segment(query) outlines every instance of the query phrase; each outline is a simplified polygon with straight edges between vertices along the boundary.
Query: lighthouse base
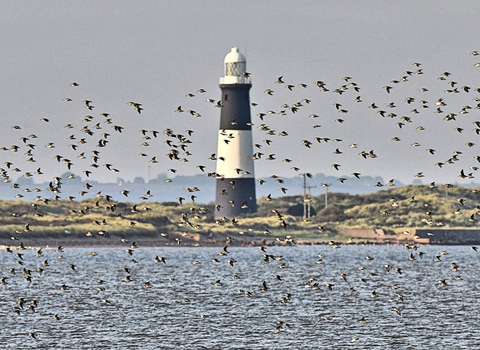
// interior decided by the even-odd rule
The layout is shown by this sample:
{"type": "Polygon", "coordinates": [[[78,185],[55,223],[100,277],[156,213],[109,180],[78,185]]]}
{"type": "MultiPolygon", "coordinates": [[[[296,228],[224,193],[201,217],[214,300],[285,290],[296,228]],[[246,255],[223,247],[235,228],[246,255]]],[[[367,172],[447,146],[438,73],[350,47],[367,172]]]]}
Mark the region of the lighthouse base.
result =
{"type": "Polygon", "coordinates": [[[255,213],[257,210],[255,183],[255,178],[223,178],[217,179],[216,186],[216,199],[215,203],[216,207],[214,217],[223,217],[232,218],[241,214],[248,213],[255,213]]]}

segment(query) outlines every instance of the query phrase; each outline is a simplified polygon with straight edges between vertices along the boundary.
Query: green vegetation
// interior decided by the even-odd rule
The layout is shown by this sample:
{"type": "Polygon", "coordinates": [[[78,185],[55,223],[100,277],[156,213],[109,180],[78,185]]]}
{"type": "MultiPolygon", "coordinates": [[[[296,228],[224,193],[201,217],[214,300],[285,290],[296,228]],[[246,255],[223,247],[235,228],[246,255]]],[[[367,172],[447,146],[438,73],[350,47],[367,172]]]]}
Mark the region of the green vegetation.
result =
{"type": "Polygon", "coordinates": [[[258,212],[235,218],[215,218],[215,210],[213,205],[203,205],[191,202],[181,205],[175,202],[145,202],[136,206],[131,203],[109,202],[104,198],[89,199],[77,202],[64,200],[45,202],[0,201],[0,238],[20,237],[31,238],[49,238],[84,237],[88,234],[95,238],[104,235],[151,237],[156,238],[163,232],[194,232],[206,237],[217,237],[240,233],[248,237],[255,235],[283,238],[287,235],[295,235],[296,239],[311,240],[326,240],[335,239],[343,228],[379,228],[392,235],[416,228],[436,227],[455,228],[471,228],[478,227],[477,216],[480,194],[473,188],[436,186],[411,186],[393,187],[378,192],[362,195],[351,195],[344,193],[328,193],[328,207],[326,207],[324,194],[310,199],[312,217],[308,220],[303,219],[303,196],[283,196],[268,200],[264,197],[258,199],[258,212]]]}

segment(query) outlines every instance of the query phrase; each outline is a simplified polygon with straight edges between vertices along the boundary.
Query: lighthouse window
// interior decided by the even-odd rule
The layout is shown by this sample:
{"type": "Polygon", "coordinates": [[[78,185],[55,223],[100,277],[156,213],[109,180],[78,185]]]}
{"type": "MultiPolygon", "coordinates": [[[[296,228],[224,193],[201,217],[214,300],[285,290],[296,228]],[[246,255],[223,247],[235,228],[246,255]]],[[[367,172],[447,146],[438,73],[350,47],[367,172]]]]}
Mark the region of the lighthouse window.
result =
{"type": "Polygon", "coordinates": [[[228,99],[228,94],[225,94],[224,100],[227,101],[228,99]]]}
{"type": "Polygon", "coordinates": [[[228,76],[241,76],[244,71],[245,73],[246,67],[244,66],[246,66],[245,62],[230,62],[225,64],[225,75],[228,76]]]}

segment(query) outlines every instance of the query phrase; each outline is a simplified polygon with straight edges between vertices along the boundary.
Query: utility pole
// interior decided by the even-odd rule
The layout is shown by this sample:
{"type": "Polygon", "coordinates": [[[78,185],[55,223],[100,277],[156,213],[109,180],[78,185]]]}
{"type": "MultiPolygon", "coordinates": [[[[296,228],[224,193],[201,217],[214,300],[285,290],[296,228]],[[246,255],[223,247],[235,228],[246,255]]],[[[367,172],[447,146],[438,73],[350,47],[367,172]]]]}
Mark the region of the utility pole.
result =
{"type": "Polygon", "coordinates": [[[329,206],[328,205],[328,194],[329,186],[332,184],[322,184],[322,185],[325,189],[325,207],[329,206]]]}
{"type": "Polygon", "coordinates": [[[315,188],[318,186],[315,186],[307,185],[306,178],[306,174],[301,174],[299,175],[303,177],[303,184],[301,185],[303,189],[303,207],[304,205],[303,218],[305,220],[310,219],[311,200],[310,191],[311,188],[315,188]],[[308,194],[307,192],[308,189],[308,194]]]}
{"type": "Polygon", "coordinates": [[[445,196],[448,197],[448,189],[452,187],[452,185],[450,184],[445,184],[445,196]]]}
{"type": "Polygon", "coordinates": [[[306,193],[306,187],[307,189],[306,181],[306,177],[305,175],[301,175],[303,176],[303,186],[302,184],[303,190],[303,207],[304,205],[303,217],[304,221],[306,218],[307,210],[306,193]]]}
{"type": "Polygon", "coordinates": [[[311,217],[311,188],[315,188],[318,186],[315,186],[307,185],[308,192],[307,205],[307,219],[310,219],[311,217]]]}

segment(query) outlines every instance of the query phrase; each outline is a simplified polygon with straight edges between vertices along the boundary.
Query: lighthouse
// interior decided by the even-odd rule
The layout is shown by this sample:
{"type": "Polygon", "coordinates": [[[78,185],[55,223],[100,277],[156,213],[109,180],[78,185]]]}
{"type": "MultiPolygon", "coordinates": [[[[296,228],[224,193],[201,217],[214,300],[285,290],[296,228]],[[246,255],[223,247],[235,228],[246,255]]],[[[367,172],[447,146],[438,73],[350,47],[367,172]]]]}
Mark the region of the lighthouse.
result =
{"type": "Polygon", "coordinates": [[[226,56],[224,62],[225,76],[220,78],[221,98],[221,113],[218,140],[216,171],[217,175],[216,186],[216,203],[215,217],[233,217],[245,213],[253,213],[257,211],[254,168],[253,151],[249,91],[252,85],[250,79],[246,74],[246,59],[235,46],[226,56]]]}

